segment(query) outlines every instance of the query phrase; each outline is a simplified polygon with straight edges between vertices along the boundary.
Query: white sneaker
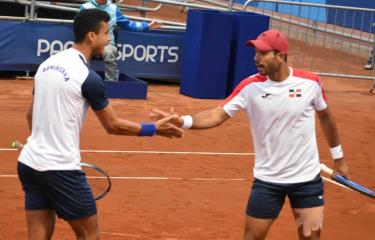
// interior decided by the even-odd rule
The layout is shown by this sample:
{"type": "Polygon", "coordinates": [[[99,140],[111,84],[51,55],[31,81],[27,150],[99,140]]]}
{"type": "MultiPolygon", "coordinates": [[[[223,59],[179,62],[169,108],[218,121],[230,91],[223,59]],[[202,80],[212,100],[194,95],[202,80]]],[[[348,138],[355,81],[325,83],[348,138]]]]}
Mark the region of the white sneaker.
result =
{"type": "Polygon", "coordinates": [[[366,65],[365,65],[362,67],[366,70],[372,70],[373,68],[372,64],[368,64],[366,65]]]}

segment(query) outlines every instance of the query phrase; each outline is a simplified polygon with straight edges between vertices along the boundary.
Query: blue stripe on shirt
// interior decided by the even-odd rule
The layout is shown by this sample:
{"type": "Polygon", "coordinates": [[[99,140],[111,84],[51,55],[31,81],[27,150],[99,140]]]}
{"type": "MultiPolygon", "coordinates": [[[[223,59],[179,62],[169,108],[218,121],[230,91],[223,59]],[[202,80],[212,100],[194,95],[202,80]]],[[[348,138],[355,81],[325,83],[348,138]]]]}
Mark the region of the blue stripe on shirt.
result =
{"type": "Polygon", "coordinates": [[[106,95],[104,82],[98,74],[93,70],[89,68],[89,73],[86,79],[82,85],[81,87],[82,95],[86,98],[93,110],[97,111],[102,109],[106,107],[109,103],[108,99],[106,95]]]}

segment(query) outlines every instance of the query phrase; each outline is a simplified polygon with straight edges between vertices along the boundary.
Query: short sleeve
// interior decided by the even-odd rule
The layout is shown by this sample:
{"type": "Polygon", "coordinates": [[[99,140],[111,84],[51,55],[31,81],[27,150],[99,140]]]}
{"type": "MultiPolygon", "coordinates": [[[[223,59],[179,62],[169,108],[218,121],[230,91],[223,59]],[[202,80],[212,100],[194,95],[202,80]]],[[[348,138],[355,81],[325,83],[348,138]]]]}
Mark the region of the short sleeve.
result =
{"type": "Polygon", "coordinates": [[[87,100],[92,109],[96,111],[100,110],[104,108],[108,105],[109,102],[105,92],[105,87],[104,82],[98,74],[94,71],[90,69],[89,71],[89,75],[88,76],[84,82],[81,87],[83,97],[87,100]]]}
{"type": "Polygon", "coordinates": [[[234,117],[237,112],[246,108],[248,101],[248,97],[245,91],[245,87],[249,84],[247,81],[243,81],[245,82],[240,83],[221,105],[220,105],[223,109],[230,117],[234,117]]]}
{"type": "Polygon", "coordinates": [[[322,83],[319,79],[318,84],[318,85],[316,89],[316,92],[314,100],[314,107],[316,111],[321,111],[327,108],[327,97],[322,85],[322,83]]]}

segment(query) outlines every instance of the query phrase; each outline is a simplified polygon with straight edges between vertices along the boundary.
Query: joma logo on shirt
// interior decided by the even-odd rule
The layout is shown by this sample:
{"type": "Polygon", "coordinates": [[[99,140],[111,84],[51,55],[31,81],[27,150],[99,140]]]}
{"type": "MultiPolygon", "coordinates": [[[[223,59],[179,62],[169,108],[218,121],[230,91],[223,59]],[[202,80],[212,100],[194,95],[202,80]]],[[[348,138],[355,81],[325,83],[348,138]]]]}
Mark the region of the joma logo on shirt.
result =
{"type": "Polygon", "coordinates": [[[302,97],[302,91],[301,89],[297,89],[291,88],[293,89],[289,89],[289,98],[302,97]]]}

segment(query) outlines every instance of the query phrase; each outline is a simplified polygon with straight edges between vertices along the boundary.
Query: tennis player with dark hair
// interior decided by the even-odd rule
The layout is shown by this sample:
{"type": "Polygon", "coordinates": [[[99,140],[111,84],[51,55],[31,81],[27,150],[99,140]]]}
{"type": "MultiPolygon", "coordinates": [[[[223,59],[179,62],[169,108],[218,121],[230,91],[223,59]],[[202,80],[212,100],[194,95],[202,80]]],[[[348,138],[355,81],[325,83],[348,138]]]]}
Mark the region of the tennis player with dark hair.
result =
{"type": "Polygon", "coordinates": [[[73,24],[75,37],[75,43],[73,47],[50,57],[40,65],[35,76],[34,95],[27,117],[31,133],[19,157],[18,168],[18,173],[25,195],[25,205],[29,239],[51,239],[55,223],[55,215],[67,221],[78,239],[99,239],[96,205],[91,191],[80,165],[80,131],[89,107],[93,109],[106,131],[111,134],[142,136],[152,136],[156,134],[170,138],[182,136],[183,131],[169,122],[178,116],[171,116],[160,120],[155,123],[144,123],[140,124],[117,117],[105,94],[104,81],[87,64],[93,56],[102,55],[105,47],[111,39],[108,30],[109,15],[103,11],[95,9],[81,11],[76,17],[73,24]]]}
{"type": "MultiPolygon", "coordinates": [[[[347,177],[348,169],[344,159],[335,122],[327,104],[321,81],[318,76],[312,73],[292,68],[287,65],[288,42],[283,33],[275,30],[269,30],[259,35],[257,39],[248,41],[247,45],[255,48],[255,61],[259,74],[251,76],[242,81],[228,98],[218,107],[191,115],[182,116],[174,124],[183,128],[204,129],[216,127],[235,115],[239,110],[246,110],[250,124],[255,151],[254,180],[246,211],[244,235],[244,240],[256,240],[265,239],[268,231],[280,212],[287,196],[292,207],[300,239],[319,239],[323,221],[323,184],[320,175],[320,168],[315,129],[315,111],[319,119],[330,148],[334,162],[333,166],[334,172],[347,177]]],[[[169,114],[156,109],[150,115],[156,118],[164,117],[169,114]]]]}

